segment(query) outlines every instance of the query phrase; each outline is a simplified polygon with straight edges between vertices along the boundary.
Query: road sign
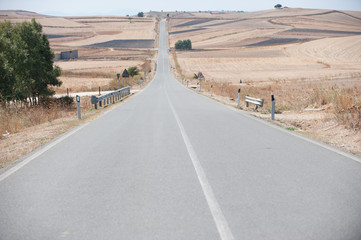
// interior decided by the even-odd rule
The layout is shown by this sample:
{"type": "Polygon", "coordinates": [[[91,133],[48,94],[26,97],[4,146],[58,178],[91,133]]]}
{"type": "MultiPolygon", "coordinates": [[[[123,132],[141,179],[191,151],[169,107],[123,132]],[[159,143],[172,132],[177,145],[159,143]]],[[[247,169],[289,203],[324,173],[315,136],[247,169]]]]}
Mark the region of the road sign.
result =
{"type": "Polygon", "coordinates": [[[204,76],[200,71],[198,75],[198,80],[204,80],[204,76]]]}
{"type": "Polygon", "coordinates": [[[122,77],[125,78],[129,78],[129,71],[128,73],[127,69],[125,69],[122,74],[122,77]]]}

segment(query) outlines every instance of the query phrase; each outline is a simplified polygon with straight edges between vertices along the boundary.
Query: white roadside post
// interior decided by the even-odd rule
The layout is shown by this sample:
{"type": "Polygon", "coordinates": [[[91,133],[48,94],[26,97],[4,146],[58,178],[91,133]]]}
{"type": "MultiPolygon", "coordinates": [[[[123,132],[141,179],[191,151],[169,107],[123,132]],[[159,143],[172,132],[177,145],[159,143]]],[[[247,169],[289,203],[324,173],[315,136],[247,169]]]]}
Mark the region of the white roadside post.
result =
{"type": "Polygon", "coordinates": [[[201,83],[203,79],[204,81],[204,75],[200,72],[199,71],[198,78],[200,87],[200,91],[199,89],[200,93],[202,89],[201,88],[201,83]]]}
{"type": "Polygon", "coordinates": [[[240,94],[241,90],[239,87],[238,92],[238,103],[237,105],[239,108],[240,104],[240,94]]]}
{"type": "Polygon", "coordinates": [[[275,100],[274,95],[271,95],[272,106],[271,115],[271,120],[275,120],[275,100]]]}
{"type": "Polygon", "coordinates": [[[80,100],[80,96],[78,95],[76,95],[77,109],[77,113],[79,121],[81,118],[81,113],[80,100]]]}
{"type": "Polygon", "coordinates": [[[211,96],[212,98],[213,90],[213,85],[211,85],[211,96]]]}

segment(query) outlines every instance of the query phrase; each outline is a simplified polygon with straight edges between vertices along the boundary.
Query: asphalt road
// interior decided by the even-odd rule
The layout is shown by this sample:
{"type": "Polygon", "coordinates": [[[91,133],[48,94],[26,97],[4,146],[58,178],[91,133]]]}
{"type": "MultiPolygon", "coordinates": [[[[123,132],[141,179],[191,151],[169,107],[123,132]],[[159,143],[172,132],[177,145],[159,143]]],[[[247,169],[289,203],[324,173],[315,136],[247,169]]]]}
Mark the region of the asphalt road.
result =
{"type": "Polygon", "coordinates": [[[165,23],[162,21],[157,75],[147,88],[101,117],[60,137],[44,147],[36,151],[9,169],[0,171],[0,240],[85,239],[158,239],[206,239],[276,239],[361,240],[361,166],[360,159],[300,137],[256,119],[240,111],[234,110],[193,92],[180,85],[170,74],[165,35],[165,23]]]}

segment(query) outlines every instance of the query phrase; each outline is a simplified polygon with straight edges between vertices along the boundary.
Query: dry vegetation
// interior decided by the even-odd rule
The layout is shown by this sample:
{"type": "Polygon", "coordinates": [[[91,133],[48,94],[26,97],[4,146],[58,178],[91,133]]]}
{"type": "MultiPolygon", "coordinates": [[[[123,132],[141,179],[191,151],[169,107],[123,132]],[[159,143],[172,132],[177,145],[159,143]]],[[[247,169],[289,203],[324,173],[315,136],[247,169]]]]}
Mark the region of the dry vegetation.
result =
{"type": "MultiPolygon", "coordinates": [[[[265,99],[265,106],[254,114],[263,118],[269,118],[270,108],[270,97],[273,93],[276,98],[277,121],[289,129],[294,129],[308,136],[337,146],[361,156],[361,13],[290,8],[288,9],[263,11],[254,13],[232,12],[210,12],[173,14],[169,21],[169,40],[171,48],[178,39],[191,39],[194,50],[173,52],[172,65],[177,77],[189,81],[191,86],[196,87],[198,81],[192,79],[194,73],[202,72],[207,80],[202,83],[202,88],[208,91],[202,94],[209,95],[210,86],[213,85],[213,93],[218,100],[236,106],[237,90],[241,87],[241,100],[246,95],[265,99]]],[[[246,109],[242,102],[241,108],[246,109]]]]}

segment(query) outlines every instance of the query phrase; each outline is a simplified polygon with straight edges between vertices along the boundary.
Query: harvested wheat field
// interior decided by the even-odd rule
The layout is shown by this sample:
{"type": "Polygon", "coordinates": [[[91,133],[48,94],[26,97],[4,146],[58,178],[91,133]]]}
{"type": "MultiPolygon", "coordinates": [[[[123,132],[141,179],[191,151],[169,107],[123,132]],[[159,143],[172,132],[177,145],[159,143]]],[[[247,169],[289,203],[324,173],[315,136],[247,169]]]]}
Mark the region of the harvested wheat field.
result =
{"type": "MultiPolygon", "coordinates": [[[[116,74],[132,66],[137,66],[142,73],[151,71],[153,74],[155,67],[155,63],[157,27],[158,23],[156,19],[147,17],[142,18],[132,17],[52,17],[24,11],[1,11],[1,15],[0,19],[8,20],[14,23],[29,21],[33,18],[43,26],[43,31],[48,37],[52,50],[57,54],[63,51],[69,51],[78,50],[78,59],[64,60],[58,59],[54,63],[62,68],[63,74],[60,78],[63,83],[61,87],[53,89],[58,93],[63,93],[67,88],[74,92],[85,91],[95,91],[100,87],[103,89],[110,89],[114,84],[116,74]]],[[[151,79],[148,75],[147,79],[151,79]]]]}
{"type": "MultiPolygon", "coordinates": [[[[173,13],[168,20],[169,24],[169,43],[172,48],[177,40],[191,39],[192,51],[172,51],[172,65],[177,76],[190,82],[192,86],[197,86],[198,80],[193,79],[194,74],[202,72],[205,77],[204,88],[209,90],[211,85],[219,101],[234,105],[238,88],[242,91],[242,98],[246,95],[265,99],[265,107],[254,114],[263,118],[269,118],[271,93],[276,97],[278,123],[288,128],[360,155],[361,151],[361,12],[284,8],[250,13],[240,12],[211,12],[173,13]]],[[[246,109],[242,102],[241,108],[246,109]]]]}

